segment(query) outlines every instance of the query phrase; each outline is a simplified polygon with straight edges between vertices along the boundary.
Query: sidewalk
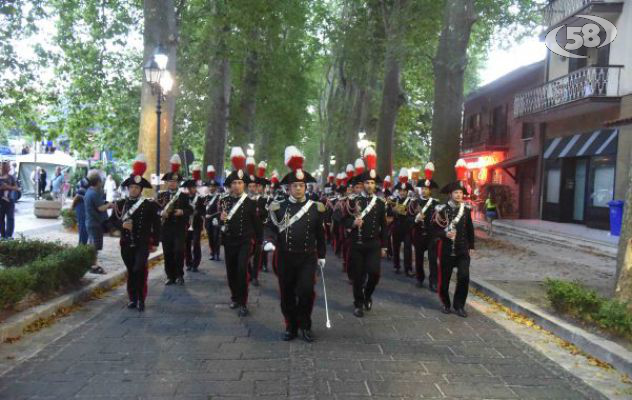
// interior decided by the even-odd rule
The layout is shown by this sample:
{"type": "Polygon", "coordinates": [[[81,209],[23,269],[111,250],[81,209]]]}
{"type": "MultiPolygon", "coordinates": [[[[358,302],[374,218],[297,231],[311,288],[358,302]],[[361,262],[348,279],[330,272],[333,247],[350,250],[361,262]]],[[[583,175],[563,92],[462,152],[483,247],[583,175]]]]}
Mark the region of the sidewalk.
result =
{"type": "MultiPolygon", "coordinates": [[[[586,251],[616,259],[618,242],[619,238],[611,235],[608,231],[589,228],[583,225],[567,223],[561,223],[539,220],[511,219],[494,221],[494,234],[499,233],[534,240],[545,243],[555,243],[559,246],[586,251]]],[[[487,222],[476,219],[475,225],[487,230],[487,222]]]]}

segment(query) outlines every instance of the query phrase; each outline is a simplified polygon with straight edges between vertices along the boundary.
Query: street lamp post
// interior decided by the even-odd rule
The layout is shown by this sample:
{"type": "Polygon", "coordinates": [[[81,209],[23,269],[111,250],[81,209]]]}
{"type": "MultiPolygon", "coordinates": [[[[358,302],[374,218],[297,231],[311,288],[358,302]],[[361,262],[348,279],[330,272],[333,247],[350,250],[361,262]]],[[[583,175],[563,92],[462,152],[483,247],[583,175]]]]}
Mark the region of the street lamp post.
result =
{"type": "Polygon", "coordinates": [[[156,151],[156,187],[155,194],[157,197],[160,187],[160,143],[161,125],[162,103],[166,98],[167,93],[171,90],[173,83],[173,79],[170,73],[166,69],[168,60],[168,56],[164,51],[160,44],[156,49],[152,58],[145,64],[144,68],[145,78],[151,87],[152,95],[156,96],[157,100],[156,107],[157,122],[156,151]]]}

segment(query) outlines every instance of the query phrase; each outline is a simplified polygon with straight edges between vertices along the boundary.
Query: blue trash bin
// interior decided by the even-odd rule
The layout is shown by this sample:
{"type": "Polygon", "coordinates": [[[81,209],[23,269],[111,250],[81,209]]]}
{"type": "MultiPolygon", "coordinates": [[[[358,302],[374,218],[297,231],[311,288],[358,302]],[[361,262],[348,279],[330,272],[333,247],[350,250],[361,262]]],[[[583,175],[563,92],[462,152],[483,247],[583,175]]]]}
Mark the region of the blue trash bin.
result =
{"type": "Polygon", "coordinates": [[[623,208],[624,202],[620,200],[615,200],[608,203],[610,211],[610,231],[611,235],[616,236],[620,236],[621,228],[622,224],[623,208]]]}

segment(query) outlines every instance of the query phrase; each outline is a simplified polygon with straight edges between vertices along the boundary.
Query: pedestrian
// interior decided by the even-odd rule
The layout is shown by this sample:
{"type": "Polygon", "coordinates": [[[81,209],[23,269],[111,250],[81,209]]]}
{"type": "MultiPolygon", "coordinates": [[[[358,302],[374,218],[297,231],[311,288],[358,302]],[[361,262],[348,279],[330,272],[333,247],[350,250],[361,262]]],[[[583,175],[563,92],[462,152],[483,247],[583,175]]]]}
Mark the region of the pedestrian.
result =
{"type": "Polygon", "coordinates": [[[0,164],[0,240],[9,240],[13,238],[13,236],[15,225],[15,200],[17,197],[13,194],[21,191],[14,176],[9,173],[10,169],[9,161],[3,160],[0,164]]]}
{"type": "Polygon", "coordinates": [[[491,191],[490,190],[484,204],[485,208],[485,217],[488,224],[488,231],[490,238],[493,234],[493,221],[500,218],[500,213],[491,191]]]}
{"type": "Polygon", "coordinates": [[[181,163],[180,157],[175,153],[170,160],[171,171],[163,175],[162,180],[167,182],[167,190],[161,191],[158,195],[158,203],[162,210],[161,213],[162,227],[161,232],[161,239],[163,248],[165,271],[167,278],[166,285],[172,285],[176,283],[184,285],[184,260],[185,242],[188,220],[193,211],[189,203],[188,195],[179,190],[178,187],[183,178],[179,171],[181,163]]]}
{"type": "Polygon", "coordinates": [[[441,192],[449,195],[449,199],[446,203],[437,205],[434,220],[435,234],[441,238],[438,250],[440,263],[439,264],[438,293],[443,306],[442,312],[446,314],[451,313],[451,306],[459,317],[467,317],[467,313],[464,309],[469,288],[469,277],[470,259],[475,247],[475,238],[470,205],[464,202],[465,187],[463,183],[464,175],[460,169],[464,163],[460,159],[457,163],[457,180],[443,187],[441,192]],[[457,269],[457,281],[452,302],[449,293],[449,286],[454,267],[457,269]]]}
{"type": "Polygon", "coordinates": [[[42,168],[38,167],[39,169],[39,174],[38,185],[39,183],[38,190],[38,198],[41,198],[44,193],[46,192],[47,184],[47,173],[45,169],[46,168],[42,168]]]}
{"type": "Polygon", "coordinates": [[[53,198],[58,201],[62,201],[62,191],[64,183],[64,178],[61,167],[57,166],[55,169],[55,174],[51,182],[51,190],[53,198]]]}
{"type": "Polygon", "coordinates": [[[408,179],[408,169],[402,168],[399,173],[398,182],[394,188],[397,192],[396,196],[392,200],[388,212],[393,218],[391,231],[393,264],[395,273],[399,274],[401,269],[400,250],[403,244],[404,261],[404,271],[407,277],[413,277],[412,270],[412,238],[411,233],[415,216],[411,214],[409,204],[411,200],[409,193],[414,189],[408,179]]]}
{"type": "Polygon", "coordinates": [[[207,232],[208,241],[210,253],[210,260],[220,261],[220,252],[221,240],[219,218],[219,201],[221,194],[218,189],[219,184],[215,179],[215,170],[213,166],[209,165],[207,168],[207,175],[208,181],[206,182],[209,192],[205,199],[205,228],[207,232]]]}
{"type": "Polygon", "coordinates": [[[145,198],[141,196],[143,189],[151,188],[151,184],[142,177],[147,167],[144,155],[140,155],[133,161],[132,174],[120,184],[128,189],[129,194],[127,198],[116,201],[113,211],[113,215],[117,225],[122,229],[120,241],[121,256],[127,269],[127,288],[129,300],[128,309],[136,309],[140,312],[145,311],[145,301],[147,293],[148,261],[149,254],[155,251],[160,240],[160,234],[161,224],[159,214],[160,208],[154,200],[145,198]]]}
{"type": "Polygon", "coordinates": [[[432,217],[435,210],[435,206],[439,204],[438,200],[431,197],[433,188],[439,187],[432,178],[434,171],[434,164],[430,162],[425,165],[425,179],[421,179],[416,183],[421,192],[420,197],[414,201],[413,206],[415,217],[415,222],[413,230],[413,242],[415,250],[415,266],[417,282],[417,287],[423,287],[426,275],[424,269],[424,254],[427,253],[428,257],[429,269],[428,286],[430,291],[436,292],[437,288],[437,238],[432,227],[432,217]]]}
{"type": "Polygon", "coordinates": [[[201,166],[195,165],[192,172],[192,179],[186,180],[182,183],[182,187],[188,196],[188,200],[193,212],[189,218],[187,226],[185,245],[185,262],[187,271],[197,272],[201,261],[201,235],[203,226],[205,210],[204,203],[204,198],[198,194],[198,183],[201,179],[201,166]]]}
{"type": "MultiPolygon", "coordinates": [[[[108,218],[106,211],[114,206],[113,204],[105,202],[105,196],[103,192],[103,181],[100,170],[95,169],[88,171],[87,178],[89,186],[84,197],[85,217],[85,223],[88,234],[88,244],[92,245],[98,252],[102,250],[103,246],[103,224],[108,218]]],[[[106,273],[101,266],[95,266],[92,270],[93,273],[106,273]]]]}
{"type": "Polygon", "coordinates": [[[292,170],[281,180],[281,184],[289,186],[290,195],[286,200],[276,201],[270,204],[268,222],[266,226],[266,243],[263,249],[267,251],[275,251],[276,267],[281,297],[281,308],[285,321],[286,329],[282,338],[285,342],[292,340],[300,334],[304,341],[311,342],[315,340],[312,330],[312,321],[311,317],[315,297],[316,267],[325,267],[326,246],[323,220],[326,209],[322,203],[306,199],[306,184],[317,182],[309,173],[303,170],[304,156],[295,146],[289,146],[285,151],[285,164],[292,170]]]}
{"type": "Polygon", "coordinates": [[[230,309],[238,309],[238,315],[244,318],[249,312],[247,307],[248,295],[248,261],[252,254],[252,244],[261,234],[262,227],[257,212],[257,205],[255,201],[249,198],[244,188],[250,181],[248,174],[244,171],[246,158],[241,147],[233,147],[231,151],[231,161],[234,169],[226,178],[224,185],[229,188],[230,194],[220,200],[220,220],[228,284],[231,292],[230,309]]]}
{"type": "Polygon", "coordinates": [[[63,183],[61,193],[61,199],[62,205],[65,204],[66,199],[70,194],[70,178],[68,170],[67,169],[63,171],[63,183]]]}
{"type": "Polygon", "coordinates": [[[108,174],[104,185],[104,190],[106,197],[106,201],[111,202],[115,201],[116,200],[117,188],[117,184],[111,174],[108,174]]]}
{"type": "Polygon", "coordinates": [[[345,220],[345,227],[351,230],[349,236],[351,242],[349,260],[349,268],[352,279],[354,304],[353,315],[359,318],[364,317],[364,312],[372,309],[372,296],[379,282],[381,273],[380,264],[381,258],[386,256],[386,245],[388,238],[388,230],[386,224],[386,204],[383,198],[379,198],[376,194],[377,184],[382,182],[376,171],[376,152],[371,146],[364,149],[364,155],[366,162],[367,170],[355,177],[352,184],[363,183],[364,187],[363,192],[350,201],[350,212],[345,220]]]}
{"type": "Polygon", "coordinates": [[[74,211],[76,216],[78,233],[79,237],[79,244],[87,244],[88,240],[88,232],[86,226],[85,219],[86,221],[84,199],[86,191],[89,186],[88,182],[86,178],[82,178],[78,184],[77,187],[76,193],[73,199],[71,207],[74,211]]]}

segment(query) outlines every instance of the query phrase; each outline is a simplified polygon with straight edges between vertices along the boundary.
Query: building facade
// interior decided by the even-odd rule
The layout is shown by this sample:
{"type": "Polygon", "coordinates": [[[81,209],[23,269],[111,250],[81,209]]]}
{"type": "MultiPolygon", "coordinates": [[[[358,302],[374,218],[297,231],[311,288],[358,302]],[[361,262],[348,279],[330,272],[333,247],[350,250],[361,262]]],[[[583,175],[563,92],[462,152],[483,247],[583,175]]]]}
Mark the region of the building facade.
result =
{"type": "Polygon", "coordinates": [[[540,217],[539,201],[540,193],[539,175],[542,134],[542,127],[537,123],[521,121],[513,117],[514,98],[516,94],[526,89],[543,83],[545,62],[541,61],[518,69],[479,89],[467,97],[464,106],[464,115],[461,151],[461,157],[468,163],[469,183],[478,200],[482,201],[481,195],[486,192],[485,188],[494,185],[504,187],[510,195],[505,201],[511,202],[511,207],[502,207],[511,210],[511,215],[503,215],[504,218],[515,218],[536,219],[540,217]]]}
{"type": "MultiPolygon", "coordinates": [[[[560,222],[578,223],[601,229],[609,229],[608,202],[614,199],[623,199],[629,184],[630,155],[632,148],[632,46],[627,39],[632,36],[632,1],[552,0],[544,10],[545,33],[562,25],[580,27],[589,21],[576,15],[594,15],[609,20],[617,29],[618,35],[610,44],[599,47],[582,47],[573,52],[584,58],[563,57],[548,50],[544,65],[544,83],[516,93],[513,103],[513,118],[519,123],[539,127],[542,145],[539,158],[540,190],[540,215],[542,219],[560,222]]],[[[602,43],[607,37],[603,28],[599,35],[602,43]]],[[[558,33],[558,38],[566,35],[558,33]]],[[[564,33],[566,28],[559,30],[564,33]]]]}

